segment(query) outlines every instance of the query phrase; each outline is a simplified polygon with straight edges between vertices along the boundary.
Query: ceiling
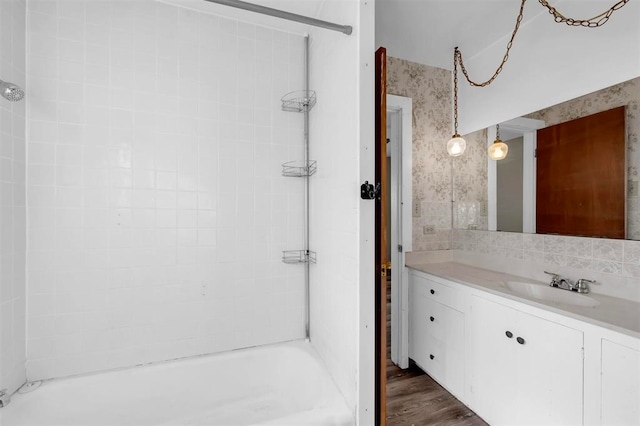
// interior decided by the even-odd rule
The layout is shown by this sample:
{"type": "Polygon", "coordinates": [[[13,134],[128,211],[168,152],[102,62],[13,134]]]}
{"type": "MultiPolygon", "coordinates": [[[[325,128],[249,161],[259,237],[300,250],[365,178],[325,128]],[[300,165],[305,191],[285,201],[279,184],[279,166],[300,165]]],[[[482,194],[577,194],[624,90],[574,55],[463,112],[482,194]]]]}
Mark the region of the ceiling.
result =
{"type": "MultiPolygon", "coordinates": [[[[375,0],[376,16],[376,45],[387,47],[387,55],[447,69],[452,68],[454,46],[459,46],[466,60],[473,57],[494,43],[505,44],[514,27],[521,1],[517,0],[375,0]]],[[[214,14],[222,14],[237,19],[301,34],[308,33],[308,26],[212,3],[204,0],[159,0],[164,2],[214,14]]],[[[578,18],[589,18],[611,7],[618,0],[549,0],[549,2],[567,16],[578,18]]],[[[253,3],[298,14],[317,18],[324,3],[341,2],[348,0],[247,0],[253,3]]],[[[549,13],[537,0],[530,0],[526,3],[524,16],[520,31],[536,31],[526,22],[540,14],[549,13]]],[[[335,22],[344,25],[356,25],[352,22],[335,22]]],[[[626,13],[624,8],[618,13],[626,13]]],[[[501,60],[497,57],[496,64],[501,60]]]]}
{"type": "MultiPolygon", "coordinates": [[[[465,57],[472,57],[474,52],[478,52],[512,30],[521,3],[517,0],[376,0],[376,45],[387,47],[387,55],[447,69],[452,69],[454,47],[459,46],[465,57]]],[[[525,12],[531,12],[531,8],[526,8],[525,12]]]]}
{"type": "MultiPolygon", "coordinates": [[[[451,69],[453,65],[453,49],[458,45],[465,58],[474,57],[488,47],[495,43],[505,46],[514,28],[521,2],[517,0],[376,0],[376,45],[387,47],[387,55],[442,68],[451,69]]],[[[615,4],[618,0],[549,0],[549,3],[566,16],[577,19],[591,18],[605,11],[615,4]]],[[[530,0],[525,4],[523,20],[519,32],[536,31],[535,22],[526,23],[541,14],[547,14],[549,20],[554,21],[547,9],[540,4],[538,0],[530,0]]],[[[629,7],[625,7],[618,12],[624,14],[629,7]]],[[[502,57],[496,57],[495,61],[497,66],[502,57]]],[[[615,22],[616,16],[615,12],[610,21],[615,22]]],[[[517,48],[517,36],[514,44],[517,48]]]]}

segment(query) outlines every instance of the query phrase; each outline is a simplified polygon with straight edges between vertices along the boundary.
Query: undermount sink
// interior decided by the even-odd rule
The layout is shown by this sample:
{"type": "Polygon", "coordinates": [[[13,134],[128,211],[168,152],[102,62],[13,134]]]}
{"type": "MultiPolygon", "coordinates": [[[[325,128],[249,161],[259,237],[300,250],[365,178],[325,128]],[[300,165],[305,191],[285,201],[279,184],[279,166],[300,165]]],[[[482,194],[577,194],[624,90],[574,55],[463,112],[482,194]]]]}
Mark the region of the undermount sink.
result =
{"type": "Polygon", "coordinates": [[[527,282],[512,281],[508,281],[502,284],[507,289],[517,295],[525,297],[559,304],[586,307],[596,307],[600,302],[589,296],[571,291],[564,290],[544,285],[527,282]]]}

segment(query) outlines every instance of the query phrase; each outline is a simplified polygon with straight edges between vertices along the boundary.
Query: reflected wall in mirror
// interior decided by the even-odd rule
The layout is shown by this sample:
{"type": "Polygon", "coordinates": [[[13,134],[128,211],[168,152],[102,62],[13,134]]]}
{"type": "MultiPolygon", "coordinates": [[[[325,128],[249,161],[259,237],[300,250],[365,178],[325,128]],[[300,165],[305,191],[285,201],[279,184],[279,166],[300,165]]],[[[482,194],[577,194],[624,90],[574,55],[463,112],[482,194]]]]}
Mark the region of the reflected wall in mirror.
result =
{"type": "MultiPolygon", "coordinates": [[[[626,107],[626,181],[627,239],[640,240],[640,107],[640,77],[530,114],[523,118],[533,121],[538,120],[546,127],[566,122],[623,106],[626,107]]],[[[523,198],[523,231],[502,222],[498,227],[498,217],[503,216],[507,213],[504,207],[499,208],[496,193],[496,176],[498,172],[498,162],[500,169],[504,166],[509,167],[507,161],[497,162],[488,159],[485,148],[483,154],[473,153],[463,162],[454,163],[454,226],[458,229],[478,229],[501,230],[516,232],[535,233],[535,201],[528,207],[523,198]],[[484,169],[478,172],[476,179],[484,178],[486,182],[486,193],[479,182],[469,186],[469,171],[477,168],[484,165],[484,169]]],[[[533,152],[531,147],[527,148],[526,131],[510,133],[507,126],[501,123],[501,137],[508,144],[523,143],[523,191],[533,191],[531,182],[527,183],[527,179],[535,179],[535,176],[527,176],[535,166],[532,158],[527,161],[527,150],[533,152]],[[508,140],[524,135],[525,140],[521,142],[508,140]]],[[[464,136],[467,140],[484,147],[495,139],[495,127],[464,136]]],[[[535,132],[535,127],[528,132],[535,132]]],[[[509,155],[512,149],[510,144],[509,155]]]]}

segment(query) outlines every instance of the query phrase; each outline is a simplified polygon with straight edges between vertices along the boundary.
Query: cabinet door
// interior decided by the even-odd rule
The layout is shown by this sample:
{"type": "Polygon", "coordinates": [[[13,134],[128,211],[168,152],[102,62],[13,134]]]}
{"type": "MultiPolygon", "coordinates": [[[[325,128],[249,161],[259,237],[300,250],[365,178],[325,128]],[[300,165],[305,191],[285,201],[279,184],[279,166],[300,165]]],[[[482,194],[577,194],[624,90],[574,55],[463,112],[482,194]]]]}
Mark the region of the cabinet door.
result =
{"type": "Polygon", "coordinates": [[[602,411],[601,424],[609,426],[620,425],[640,425],[640,352],[634,349],[611,342],[607,340],[602,340],[602,358],[601,369],[602,387],[601,391],[602,399],[602,411]]]}
{"type": "Polygon", "coordinates": [[[517,311],[512,309],[476,296],[472,296],[470,307],[467,317],[468,342],[467,351],[468,355],[469,381],[468,397],[471,408],[492,425],[512,425],[516,414],[513,397],[513,391],[516,387],[516,354],[518,347],[514,340],[517,311]],[[512,333],[512,338],[507,337],[507,332],[512,333]]]}
{"type": "Polygon", "coordinates": [[[518,385],[515,391],[518,425],[581,425],[583,417],[583,332],[528,314],[518,313],[516,344],[517,348],[517,368],[518,385]],[[518,336],[523,340],[518,343],[518,336]]]}
{"type": "Polygon", "coordinates": [[[504,425],[578,425],[582,424],[582,373],[583,365],[582,354],[583,336],[581,332],[535,316],[523,313],[495,302],[472,296],[469,319],[469,335],[470,401],[473,409],[493,426],[504,425]]]}

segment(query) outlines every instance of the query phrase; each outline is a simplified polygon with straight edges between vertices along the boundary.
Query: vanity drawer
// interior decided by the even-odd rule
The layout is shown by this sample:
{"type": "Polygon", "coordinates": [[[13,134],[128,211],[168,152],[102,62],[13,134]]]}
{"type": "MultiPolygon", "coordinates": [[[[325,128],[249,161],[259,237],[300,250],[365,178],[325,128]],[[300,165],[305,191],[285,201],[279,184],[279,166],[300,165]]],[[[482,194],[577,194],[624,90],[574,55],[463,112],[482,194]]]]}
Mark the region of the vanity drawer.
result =
{"type": "MultiPolygon", "coordinates": [[[[417,293],[413,292],[411,298],[409,329],[409,356],[426,372],[452,393],[460,398],[464,389],[464,314],[452,308],[436,302],[421,292],[417,293]]],[[[413,285],[413,290],[417,289],[413,285]]]]}
{"type": "Polygon", "coordinates": [[[422,296],[429,300],[445,305],[460,311],[463,309],[463,303],[457,289],[445,285],[414,274],[412,278],[415,294],[417,296],[422,296]]]}
{"type": "Polygon", "coordinates": [[[422,324],[422,332],[431,337],[441,340],[446,339],[448,331],[449,324],[452,316],[455,316],[455,311],[451,308],[429,299],[422,295],[416,296],[416,310],[414,320],[422,324]]]}

